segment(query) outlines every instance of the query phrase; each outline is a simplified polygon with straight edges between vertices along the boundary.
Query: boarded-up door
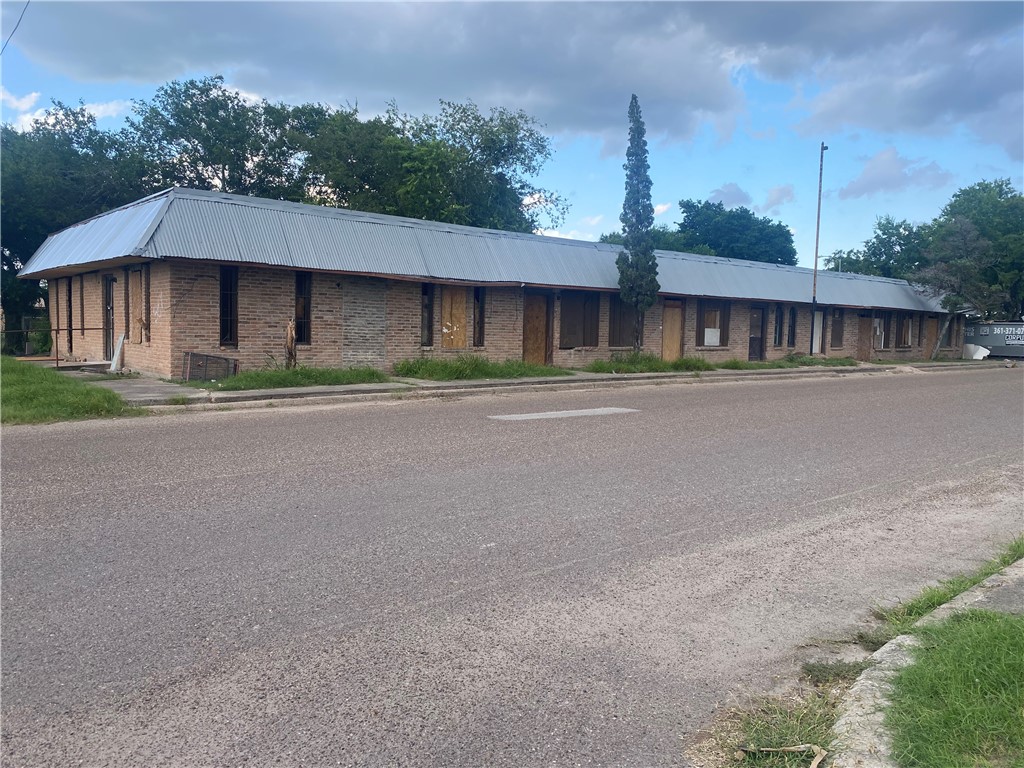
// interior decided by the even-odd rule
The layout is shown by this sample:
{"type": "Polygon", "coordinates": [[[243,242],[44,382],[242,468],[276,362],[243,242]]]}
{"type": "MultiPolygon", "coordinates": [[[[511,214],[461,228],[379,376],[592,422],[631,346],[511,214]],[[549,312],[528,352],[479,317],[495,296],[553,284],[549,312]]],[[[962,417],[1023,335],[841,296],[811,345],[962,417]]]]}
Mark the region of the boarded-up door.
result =
{"type": "Polygon", "coordinates": [[[930,357],[935,347],[938,335],[939,327],[939,320],[936,318],[926,318],[924,325],[924,334],[922,344],[922,351],[923,355],[926,359],[930,357]]]}
{"type": "Polygon", "coordinates": [[[525,294],[524,299],[523,347],[523,358],[525,362],[535,364],[544,365],[548,363],[549,347],[549,330],[548,297],[540,294],[525,294]]]}
{"type": "Polygon", "coordinates": [[[662,359],[668,361],[674,361],[680,358],[682,351],[683,325],[683,312],[681,303],[666,301],[663,310],[662,346],[662,359]]]}
{"type": "Polygon", "coordinates": [[[858,320],[857,359],[861,361],[870,361],[871,357],[873,338],[873,331],[872,318],[861,316],[858,320]]]}
{"type": "Polygon", "coordinates": [[[442,348],[461,349],[465,348],[467,343],[466,324],[467,311],[466,288],[459,286],[444,286],[442,293],[442,348]]]}

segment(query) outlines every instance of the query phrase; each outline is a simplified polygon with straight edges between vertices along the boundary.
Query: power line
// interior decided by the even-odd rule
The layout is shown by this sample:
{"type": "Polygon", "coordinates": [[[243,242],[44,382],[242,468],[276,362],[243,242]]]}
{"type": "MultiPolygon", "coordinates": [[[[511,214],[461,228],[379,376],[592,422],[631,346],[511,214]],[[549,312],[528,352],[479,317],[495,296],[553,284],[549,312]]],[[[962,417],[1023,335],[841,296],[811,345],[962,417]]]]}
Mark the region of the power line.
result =
{"type": "Polygon", "coordinates": [[[0,50],[0,55],[1,57],[14,34],[17,30],[31,1],[32,0],[27,0],[16,23],[10,34],[0,50]]]}

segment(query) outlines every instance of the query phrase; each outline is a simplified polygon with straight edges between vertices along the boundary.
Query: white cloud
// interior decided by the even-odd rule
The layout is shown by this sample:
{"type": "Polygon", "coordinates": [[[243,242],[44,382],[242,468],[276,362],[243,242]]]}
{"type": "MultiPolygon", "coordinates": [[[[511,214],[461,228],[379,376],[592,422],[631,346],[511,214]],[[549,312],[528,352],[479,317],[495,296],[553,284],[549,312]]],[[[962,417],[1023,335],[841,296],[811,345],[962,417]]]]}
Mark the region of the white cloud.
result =
{"type": "Polygon", "coordinates": [[[659,216],[670,210],[672,208],[672,204],[668,203],[662,203],[654,205],[654,215],[659,216]]]}
{"type": "Polygon", "coordinates": [[[775,214],[783,204],[795,201],[794,185],[790,184],[773,187],[769,191],[765,203],[755,207],[756,212],[775,214]]]}
{"type": "Polygon", "coordinates": [[[593,227],[598,225],[604,218],[603,214],[599,214],[599,215],[581,218],[582,222],[589,226],[593,227]]]}
{"type": "Polygon", "coordinates": [[[6,107],[20,113],[30,110],[37,102],[41,94],[38,92],[33,92],[21,97],[16,97],[4,87],[0,84],[0,102],[6,107]]]}
{"type": "Polygon", "coordinates": [[[592,233],[579,231],[574,229],[567,232],[563,232],[553,229],[540,229],[535,231],[535,234],[562,239],[567,239],[588,241],[595,242],[598,238],[592,233]]]}
{"type": "Polygon", "coordinates": [[[859,176],[848,184],[840,189],[838,195],[840,199],[846,199],[869,196],[884,192],[898,192],[914,187],[939,188],[950,183],[953,179],[953,174],[943,169],[933,161],[925,164],[923,160],[913,160],[900,156],[895,148],[889,147],[866,159],[865,164],[859,176]]]}
{"type": "MultiPolygon", "coordinates": [[[[132,104],[126,100],[113,100],[108,102],[87,103],[83,105],[88,112],[98,119],[119,117],[128,114],[132,104]]],[[[15,129],[22,132],[31,130],[35,122],[39,120],[45,120],[47,109],[41,108],[30,112],[25,112],[17,116],[11,123],[15,129]]]]}
{"type": "Polygon", "coordinates": [[[728,209],[743,206],[749,206],[752,201],[751,196],[737,184],[733,182],[729,182],[714,190],[708,195],[708,202],[721,202],[728,209]]]}
{"type": "Polygon", "coordinates": [[[84,105],[85,109],[98,119],[123,116],[128,114],[132,106],[130,101],[124,100],[111,100],[113,101],[94,103],[88,103],[84,105]]]}
{"type": "Polygon", "coordinates": [[[12,122],[13,127],[17,130],[23,132],[30,130],[34,122],[45,118],[46,109],[39,109],[32,112],[29,112],[18,115],[12,122]]]}

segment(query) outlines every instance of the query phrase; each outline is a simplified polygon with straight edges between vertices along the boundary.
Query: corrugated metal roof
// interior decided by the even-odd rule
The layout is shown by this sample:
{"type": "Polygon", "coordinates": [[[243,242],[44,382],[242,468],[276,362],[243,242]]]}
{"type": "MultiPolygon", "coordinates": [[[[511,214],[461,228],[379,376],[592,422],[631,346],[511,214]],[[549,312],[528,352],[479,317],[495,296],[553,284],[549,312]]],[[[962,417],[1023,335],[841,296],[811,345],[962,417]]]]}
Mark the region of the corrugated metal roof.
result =
{"type": "MultiPolygon", "coordinates": [[[[125,257],[200,259],[306,269],[486,283],[508,283],[617,290],[618,274],[615,262],[619,246],[500,231],[181,188],[166,191],[89,220],[51,236],[20,273],[41,277],[76,266],[125,257]]],[[[668,294],[811,303],[811,269],[661,251],[657,253],[662,292],[668,294]]],[[[938,301],[903,281],[819,271],[817,301],[826,305],[941,311],[938,301]]]]}
{"type": "Polygon", "coordinates": [[[142,250],[154,224],[158,222],[161,212],[168,203],[167,193],[155,195],[76,224],[49,236],[18,274],[24,276],[47,273],[64,268],[138,255],[142,250]]]}

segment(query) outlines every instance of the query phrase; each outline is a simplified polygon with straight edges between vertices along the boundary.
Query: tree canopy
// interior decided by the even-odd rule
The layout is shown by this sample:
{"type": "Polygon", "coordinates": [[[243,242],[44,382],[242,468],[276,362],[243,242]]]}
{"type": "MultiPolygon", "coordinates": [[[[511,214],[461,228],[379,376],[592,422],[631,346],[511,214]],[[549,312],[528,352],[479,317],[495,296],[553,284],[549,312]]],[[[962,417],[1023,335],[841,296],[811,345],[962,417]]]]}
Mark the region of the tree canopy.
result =
{"type": "Polygon", "coordinates": [[[118,131],[100,130],[84,106],[71,107],[58,103],[24,133],[4,124],[2,130],[2,251],[3,306],[8,322],[16,323],[41,295],[38,285],[15,280],[15,274],[50,233],[169,186],[185,186],[279,199],[309,202],[453,223],[526,232],[562,223],[567,205],[556,193],[539,187],[534,180],[551,156],[551,143],[539,124],[524,112],[495,108],[485,114],[472,102],[441,102],[438,115],[402,115],[393,103],[385,115],[363,120],[355,108],[337,109],[320,104],[291,105],[251,99],[226,86],[220,75],[167,83],[149,100],[136,101],[125,128],[118,131]]]}
{"type": "Polygon", "coordinates": [[[989,320],[1019,320],[1024,312],[1024,196],[1015,190],[1007,178],[993,181],[982,181],[958,190],[933,221],[917,225],[885,215],[877,219],[872,237],[863,243],[863,248],[836,252],[826,258],[826,269],[903,279],[929,286],[943,295],[948,308],[970,310],[989,320]]]}
{"type": "Polygon", "coordinates": [[[681,200],[680,205],[682,220],[678,225],[679,231],[692,246],[704,245],[712,249],[716,256],[788,265],[797,264],[796,252],[791,231],[786,225],[766,217],[759,217],[745,207],[728,209],[720,202],[681,200]]]}

